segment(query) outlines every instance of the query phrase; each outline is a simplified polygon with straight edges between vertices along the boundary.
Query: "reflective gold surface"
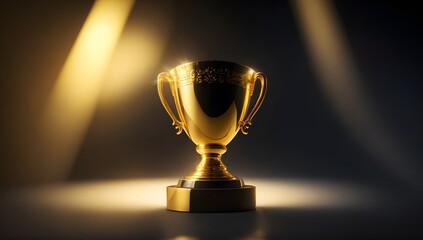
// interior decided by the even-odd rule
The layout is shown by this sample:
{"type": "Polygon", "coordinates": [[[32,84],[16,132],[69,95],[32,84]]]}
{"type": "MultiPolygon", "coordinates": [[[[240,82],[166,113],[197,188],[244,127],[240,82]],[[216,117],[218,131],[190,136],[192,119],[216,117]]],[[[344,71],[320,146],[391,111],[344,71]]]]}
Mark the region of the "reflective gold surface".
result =
{"type": "MultiPolygon", "coordinates": [[[[239,130],[247,135],[252,119],[263,102],[266,90],[266,79],[262,73],[256,72],[251,68],[234,63],[221,61],[203,61],[187,63],[179,66],[168,72],[161,73],[158,77],[158,92],[164,107],[173,121],[177,134],[184,131],[197,146],[196,150],[202,157],[201,161],[194,172],[180,180],[176,188],[181,188],[181,192],[177,195],[183,196],[182,192],[187,192],[182,188],[197,189],[204,189],[195,194],[208,195],[207,189],[225,189],[233,191],[235,195],[241,196],[239,201],[254,202],[248,199],[242,199],[242,196],[250,198],[251,194],[236,193],[244,191],[251,193],[250,187],[245,186],[242,180],[229,173],[220,156],[227,151],[226,146],[235,136],[239,130]],[[163,85],[166,80],[169,84],[176,108],[176,115],[172,110],[163,93],[163,85]],[[250,99],[253,94],[256,81],[260,82],[260,88],[257,100],[249,114],[250,99]]],[[[168,209],[176,210],[171,207],[175,198],[168,198],[168,209]]],[[[174,192],[178,190],[168,188],[168,192],[174,192]]],[[[186,211],[181,207],[178,211],[186,211]]],[[[230,208],[224,211],[231,211],[230,208]]],[[[237,211],[234,207],[233,211],[237,211]]]]}
{"type": "Polygon", "coordinates": [[[183,188],[175,186],[167,186],[167,208],[168,210],[184,212],[229,212],[250,211],[255,209],[256,205],[255,194],[255,186],[245,185],[240,188],[226,188],[214,189],[192,188],[183,188]]]}

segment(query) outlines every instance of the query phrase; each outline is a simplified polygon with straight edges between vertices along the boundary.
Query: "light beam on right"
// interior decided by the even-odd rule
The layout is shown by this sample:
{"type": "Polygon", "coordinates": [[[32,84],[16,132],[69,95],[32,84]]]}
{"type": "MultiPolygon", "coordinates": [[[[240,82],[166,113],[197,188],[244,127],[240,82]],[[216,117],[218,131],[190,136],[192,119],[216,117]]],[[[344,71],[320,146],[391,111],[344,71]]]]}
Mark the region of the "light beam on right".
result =
{"type": "Polygon", "coordinates": [[[358,143],[377,159],[380,160],[381,165],[399,178],[411,185],[417,187],[421,179],[409,161],[413,157],[399,145],[381,119],[372,108],[371,102],[360,85],[361,80],[353,59],[347,42],[332,2],[327,0],[293,0],[292,5],[294,14],[297,20],[301,35],[306,46],[311,63],[322,90],[338,117],[358,143]]]}

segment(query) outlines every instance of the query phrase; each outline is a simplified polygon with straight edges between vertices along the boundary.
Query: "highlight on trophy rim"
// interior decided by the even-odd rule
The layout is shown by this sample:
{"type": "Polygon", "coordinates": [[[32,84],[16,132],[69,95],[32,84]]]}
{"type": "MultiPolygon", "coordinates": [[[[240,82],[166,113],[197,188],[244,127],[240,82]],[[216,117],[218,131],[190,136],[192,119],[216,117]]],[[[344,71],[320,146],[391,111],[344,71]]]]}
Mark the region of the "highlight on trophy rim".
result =
{"type": "Polygon", "coordinates": [[[257,112],[263,101],[266,93],[267,81],[265,76],[249,67],[235,63],[222,61],[198,61],[180,65],[167,72],[159,74],[157,82],[159,97],[165,109],[171,118],[177,134],[181,134],[183,130],[196,146],[196,150],[201,156],[201,160],[194,172],[180,179],[177,185],[167,186],[167,210],[186,212],[226,212],[247,211],[255,209],[255,186],[245,185],[242,179],[231,174],[223,163],[221,157],[227,150],[226,146],[235,137],[239,130],[246,135],[251,125],[251,120],[257,112]],[[175,113],[171,108],[163,92],[164,83],[169,84],[175,106],[175,113]],[[257,100],[254,104],[250,102],[252,96],[256,89],[255,85],[258,80],[260,84],[257,100]]]}

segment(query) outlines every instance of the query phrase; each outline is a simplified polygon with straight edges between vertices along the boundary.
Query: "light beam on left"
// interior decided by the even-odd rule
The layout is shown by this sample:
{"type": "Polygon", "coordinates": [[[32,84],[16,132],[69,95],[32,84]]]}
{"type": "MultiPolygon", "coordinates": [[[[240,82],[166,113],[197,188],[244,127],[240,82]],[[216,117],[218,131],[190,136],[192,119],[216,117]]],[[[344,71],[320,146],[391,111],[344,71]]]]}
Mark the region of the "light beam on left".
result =
{"type": "Polygon", "coordinates": [[[55,84],[47,103],[45,111],[41,121],[42,147],[41,151],[43,156],[38,164],[42,167],[45,180],[65,180],[68,175],[85,135],[97,105],[99,96],[104,83],[105,76],[116,46],[135,1],[131,0],[110,1],[106,0],[97,0],[94,4],[71,50],[55,84]]]}

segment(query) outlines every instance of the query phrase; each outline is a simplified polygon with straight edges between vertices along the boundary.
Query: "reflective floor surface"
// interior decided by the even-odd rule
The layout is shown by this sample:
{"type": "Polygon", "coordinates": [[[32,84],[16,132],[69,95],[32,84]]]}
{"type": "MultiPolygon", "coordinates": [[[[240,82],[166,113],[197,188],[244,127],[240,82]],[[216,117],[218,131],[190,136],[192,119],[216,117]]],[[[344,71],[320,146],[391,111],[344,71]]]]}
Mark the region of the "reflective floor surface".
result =
{"type": "Polygon", "coordinates": [[[321,238],[354,239],[360,238],[389,239],[420,238],[423,234],[421,228],[423,221],[419,198],[378,186],[318,180],[270,179],[247,179],[246,183],[257,185],[257,210],[252,212],[207,214],[203,213],[190,214],[173,212],[165,210],[165,187],[174,183],[176,179],[135,179],[130,180],[83,182],[39,186],[22,189],[2,190],[0,201],[0,239],[164,239],[215,239],[223,237],[227,239],[310,239],[321,238]]]}

